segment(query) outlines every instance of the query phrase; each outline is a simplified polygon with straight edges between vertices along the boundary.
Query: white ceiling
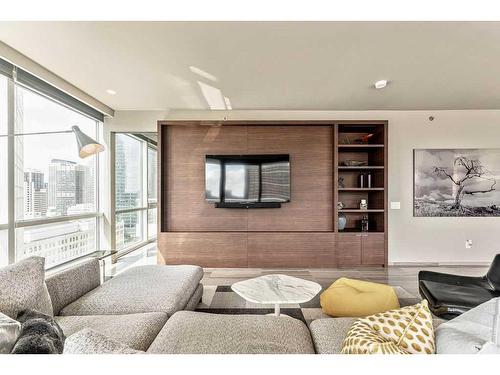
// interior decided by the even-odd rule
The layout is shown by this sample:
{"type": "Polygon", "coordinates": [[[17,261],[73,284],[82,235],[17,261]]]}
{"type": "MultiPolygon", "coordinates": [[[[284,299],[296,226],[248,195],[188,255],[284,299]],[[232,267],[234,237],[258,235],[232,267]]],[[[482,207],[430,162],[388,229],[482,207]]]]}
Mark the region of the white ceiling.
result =
{"type": "Polygon", "coordinates": [[[0,22],[0,39],[11,46],[114,109],[194,109],[225,108],[224,96],[228,98],[233,109],[371,110],[448,109],[500,109],[500,22],[234,22],[0,22]],[[378,79],[387,79],[391,82],[385,90],[376,90],[371,86],[378,79]],[[106,93],[107,88],[116,91],[116,96],[106,93]]]}

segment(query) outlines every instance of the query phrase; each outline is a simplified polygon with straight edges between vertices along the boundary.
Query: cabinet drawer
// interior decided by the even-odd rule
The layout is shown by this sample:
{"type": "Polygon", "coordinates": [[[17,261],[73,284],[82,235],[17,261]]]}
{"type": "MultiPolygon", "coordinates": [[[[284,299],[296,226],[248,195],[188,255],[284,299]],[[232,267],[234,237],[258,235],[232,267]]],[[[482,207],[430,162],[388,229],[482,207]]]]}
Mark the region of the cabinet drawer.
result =
{"type": "Polygon", "coordinates": [[[367,233],[362,235],[361,240],[361,265],[385,265],[385,237],[384,233],[367,233]]]}
{"type": "Polygon", "coordinates": [[[358,234],[338,234],[336,243],[337,261],[339,266],[359,266],[361,263],[361,239],[362,237],[358,234]]]}

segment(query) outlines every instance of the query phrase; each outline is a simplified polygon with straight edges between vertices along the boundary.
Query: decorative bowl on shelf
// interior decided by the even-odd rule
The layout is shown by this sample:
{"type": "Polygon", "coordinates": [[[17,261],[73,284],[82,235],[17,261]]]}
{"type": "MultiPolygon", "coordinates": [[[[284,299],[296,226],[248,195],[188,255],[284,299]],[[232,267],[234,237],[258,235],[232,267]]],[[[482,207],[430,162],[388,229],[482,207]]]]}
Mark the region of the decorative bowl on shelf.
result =
{"type": "Polygon", "coordinates": [[[366,162],[365,161],[353,160],[346,160],[342,162],[342,165],[347,166],[365,166],[366,164],[366,162]]]}

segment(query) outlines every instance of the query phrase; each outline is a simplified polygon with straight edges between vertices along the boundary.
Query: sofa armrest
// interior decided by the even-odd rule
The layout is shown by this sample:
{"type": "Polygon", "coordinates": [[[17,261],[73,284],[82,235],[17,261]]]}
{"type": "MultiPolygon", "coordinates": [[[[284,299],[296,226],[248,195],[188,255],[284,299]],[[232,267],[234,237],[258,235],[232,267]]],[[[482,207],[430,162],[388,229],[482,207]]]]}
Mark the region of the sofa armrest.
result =
{"type": "Polygon", "coordinates": [[[64,350],[63,354],[140,354],[144,354],[144,352],[133,349],[117,341],[111,339],[89,328],[86,328],[68,337],[65,342],[64,350]]]}
{"type": "Polygon", "coordinates": [[[46,284],[53,304],[54,315],[58,314],[62,308],[75,301],[82,296],[100,285],[100,267],[98,259],[90,259],[75,266],[62,271],[51,276],[46,279],[46,284]]]}

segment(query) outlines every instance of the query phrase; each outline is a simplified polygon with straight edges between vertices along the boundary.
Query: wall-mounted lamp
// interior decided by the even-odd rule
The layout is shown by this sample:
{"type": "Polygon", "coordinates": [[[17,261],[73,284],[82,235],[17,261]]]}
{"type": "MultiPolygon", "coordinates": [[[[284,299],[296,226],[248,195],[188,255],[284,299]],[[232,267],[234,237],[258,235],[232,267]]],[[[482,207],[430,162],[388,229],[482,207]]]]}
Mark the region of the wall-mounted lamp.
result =
{"type": "Polygon", "coordinates": [[[93,139],[81,131],[78,126],[72,126],[72,130],[63,131],[43,132],[18,134],[0,135],[0,137],[8,137],[30,135],[60,134],[65,133],[73,133],[75,134],[78,150],[79,157],[82,159],[98,153],[104,151],[104,146],[93,139]]]}

